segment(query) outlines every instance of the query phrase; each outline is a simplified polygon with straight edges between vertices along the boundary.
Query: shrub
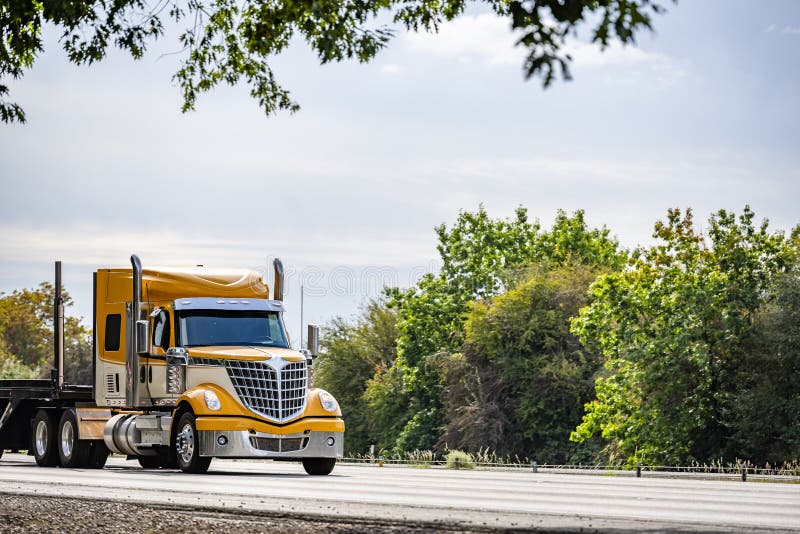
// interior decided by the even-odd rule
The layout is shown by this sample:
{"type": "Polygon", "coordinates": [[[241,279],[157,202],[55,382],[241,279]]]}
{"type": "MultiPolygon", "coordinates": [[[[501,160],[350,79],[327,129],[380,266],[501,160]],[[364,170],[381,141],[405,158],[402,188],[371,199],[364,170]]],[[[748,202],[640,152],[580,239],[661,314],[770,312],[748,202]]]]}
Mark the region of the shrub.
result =
{"type": "Polygon", "coordinates": [[[454,450],[448,453],[446,457],[446,467],[453,469],[473,469],[475,466],[472,456],[464,451],[454,450]]]}

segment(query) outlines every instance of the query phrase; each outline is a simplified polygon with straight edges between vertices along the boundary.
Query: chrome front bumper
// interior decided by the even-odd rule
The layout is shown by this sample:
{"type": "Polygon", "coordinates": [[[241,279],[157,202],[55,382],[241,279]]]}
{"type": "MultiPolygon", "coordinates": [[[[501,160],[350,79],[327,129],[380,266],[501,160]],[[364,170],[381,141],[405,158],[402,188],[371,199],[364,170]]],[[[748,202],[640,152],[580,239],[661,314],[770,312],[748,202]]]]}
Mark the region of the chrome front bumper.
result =
{"type": "Polygon", "coordinates": [[[343,432],[313,432],[285,435],[281,435],[261,433],[252,433],[248,431],[225,431],[209,430],[199,432],[200,456],[209,457],[284,459],[319,458],[341,458],[343,454],[343,432]],[[328,443],[332,438],[333,444],[328,443]]]}

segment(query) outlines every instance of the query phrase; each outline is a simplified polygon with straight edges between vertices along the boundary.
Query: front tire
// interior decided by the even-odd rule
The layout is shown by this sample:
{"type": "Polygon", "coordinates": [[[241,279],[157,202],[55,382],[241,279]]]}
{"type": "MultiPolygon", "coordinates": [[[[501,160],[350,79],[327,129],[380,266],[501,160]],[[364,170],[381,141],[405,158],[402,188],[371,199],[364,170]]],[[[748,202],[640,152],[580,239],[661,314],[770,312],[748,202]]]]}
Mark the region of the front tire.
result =
{"type": "Polygon", "coordinates": [[[196,429],[194,414],[187,412],[181,416],[178,425],[174,445],[178,466],[184,473],[193,473],[198,474],[208,472],[212,457],[201,457],[199,447],[199,436],[196,429]]]}
{"type": "Polygon", "coordinates": [[[308,458],[302,460],[303,466],[305,470],[309,475],[322,476],[330,474],[334,468],[336,463],[336,458],[308,458]]]}
{"type": "Polygon", "coordinates": [[[79,441],[77,418],[72,410],[64,410],[60,419],[58,430],[58,455],[61,466],[67,468],[87,467],[91,445],[89,441],[79,441]]]}
{"type": "Polygon", "coordinates": [[[44,410],[39,410],[34,418],[31,436],[31,449],[37,464],[42,467],[55,467],[58,463],[59,457],[57,449],[56,426],[49,412],[44,410]]]}

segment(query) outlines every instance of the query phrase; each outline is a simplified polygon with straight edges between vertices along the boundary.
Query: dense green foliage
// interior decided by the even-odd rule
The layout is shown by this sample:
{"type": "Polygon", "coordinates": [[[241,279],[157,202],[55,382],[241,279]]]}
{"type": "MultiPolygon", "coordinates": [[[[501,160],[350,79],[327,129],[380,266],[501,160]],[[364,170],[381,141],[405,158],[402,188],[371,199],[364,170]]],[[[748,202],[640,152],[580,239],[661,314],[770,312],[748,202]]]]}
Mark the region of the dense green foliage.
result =
{"type": "MultiPolygon", "coordinates": [[[[141,58],[153,41],[164,35],[166,23],[182,28],[179,38],[180,67],[173,78],[183,92],[183,111],[193,110],[198,96],[222,83],[233,85],[243,81],[266,114],[281,110],[297,111],[298,105],[277,81],[269,63],[289,46],[296,35],[308,44],[323,64],[352,58],[366,63],[388,44],[398,28],[435,33],[441,24],[460,16],[467,6],[466,0],[380,0],[358,1],[317,0],[273,1],[249,0],[69,0],[5,0],[0,3],[0,119],[5,122],[26,121],[22,107],[4,99],[9,90],[3,79],[21,77],[44,49],[41,36],[42,24],[53,24],[61,33],[60,44],[73,64],[90,64],[104,59],[110,45],[130,53],[135,60],[141,58]]],[[[651,28],[652,15],[664,11],[656,0],[482,0],[478,2],[509,21],[509,29],[521,30],[519,44],[529,52],[523,66],[526,77],[540,76],[547,87],[559,72],[568,80],[570,56],[564,51],[565,38],[587,24],[593,41],[603,47],[615,40],[630,44],[639,30],[651,28]]]]}
{"type": "Polygon", "coordinates": [[[462,353],[443,360],[445,391],[444,401],[447,423],[440,441],[450,447],[475,452],[486,447],[502,456],[530,457],[544,463],[561,463],[590,461],[596,450],[569,444],[568,437],[582,418],[584,404],[594,399],[594,381],[603,364],[600,353],[587,351],[569,331],[569,319],[588,303],[588,288],[599,272],[595,266],[569,265],[550,269],[540,268],[533,272],[526,281],[489,301],[473,302],[465,324],[466,341],[462,353]]]}
{"type": "Polygon", "coordinates": [[[409,401],[407,413],[395,415],[406,419],[404,430],[398,437],[396,448],[403,450],[435,448],[446,422],[442,408],[443,383],[439,363],[448,358],[448,354],[460,351],[464,344],[465,323],[470,306],[475,300],[491,298],[524,277],[531,265],[558,265],[565,262],[613,267],[620,267],[624,262],[624,255],[619,253],[616,241],[610,238],[608,229],[588,229],[581,210],[571,217],[559,210],[551,231],[542,232],[539,223],[529,223],[525,208],[519,208],[511,220],[492,220],[481,207],[476,213],[462,212],[451,229],[441,226],[436,228],[439,241],[438,249],[443,265],[438,275],[428,275],[415,287],[404,292],[394,291],[392,304],[399,308],[399,330],[397,367],[402,373],[409,401]]]}
{"type": "MultiPolygon", "coordinates": [[[[573,330],[587,345],[602,350],[610,375],[597,380],[597,399],[587,406],[587,414],[572,438],[578,441],[597,434],[607,440],[609,454],[634,462],[670,464],[745,457],[746,448],[732,436],[744,437],[741,426],[749,421],[742,410],[751,410],[759,402],[752,398],[762,377],[775,372],[754,364],[759,358],[755,344],[759,338],[775,350],[775,342],[759,333],[756,323],[761,313],[770,313],[764,304],[773,283],[786,268],[793,255],[782,234],[768,232],[767,223],[755,226],[753,212],[747,207],[739,218],[723,209],[709,219],[708,239],[695,229],[691,211],[670,210],[666,221],[656,223],[654,236],[660,243],[635,252],[626,271],[601,276],[592,287],[592,302],[573,322],[573,330]]],[[[779,365],[794,366],[789,349],[779,365]]],[[[786,401],[773,396],[774,403],[786,401]]]]}
{"type": "Polygon", "coordinates": [[[789,272],[779,275],[773,286],[771,295],[765,307],[754,319],[754,332],[739,369],[734,408],[729,417],[732,433],[726,447],[727,454],[749,459],[757,464],[771,463],[779,465],[788,459],[796,460],[800,452],[800,263],[796,262],[789,272]]]}
{"type": "MultiPolygon", "coordinates": [[[[549,231],[530,221],[522,207],[508,220],[492,220],[481,207],[476,213],[461,213],[453,226],[436,228],[443,267],[408,289],[390,289],[387,303],[396,318],[397,358],[385,354],[372,376],[367,366],[342,374],[336,390],[354,392],[361,432],[351,450],[364,453],[370,444],[394,452],[418,449],[484,451],[557,463],[602,461],[656,464],[746,460],[759,464],[798,461],[800,454],[800,226],[788,238],[757,222],[748,206],[740,215],[722,210],[711,216],[705,236],[696,230],[691,211],[670,210],[655,226],[656,245],[628,252],[620,250],[607,229],[590,229],[580,211],[571,216],[560,211],[549,231]]],[[[324,357],[332,361],[354,351],[361,343],[340,335],[324,357]]],[[[367,313],[356,326],[336,322],[334,330],[367,330],[372,320],[367,313]]]]}
{"type": "MultiPolygon", "coordinates": [[[[31,378],[48,377],[53,364],[53,305],[54,287],[48,283],[43,283],[36,289],[27,289],[15,291],[8,295],[0,294],[0,378],[31,378]]],[[[91,340],[91,332],[83,326],[77,317],[65,317],[64,340],[65,380],[71,383],[90,384],[92,379],[91,340]]],[[[63,292],[64,306],[68,307],[73,303],[67,292],[63,292]]]]}
{"type": "Polygon", "coordinates": [[[387,308],[382,302],[372,301],[366,307],[362,316],[354,326],[339,318],[333,320],[324,332],[321,356],[315,364],[315,375],[317,383],[325,388],[337,398],[347,424],[347,436],[346,445],[349,451],[363,452],[376,442],[370,437],[381,431],[385,422],[375,417],[374,412],[368,409],[365,393],[368,382],[375,376],[382,376],[392,364],[396,356],[396,311],[387,308]]]}
{"type": "MultiPolygon", "coordinates": [[[[447,421],[443,403],[446,364],[464,347],[466,314],[476,300],[490,298],[528,278],[532,264],[556,266],[567,263],[598,266],[611,269],[620,268],[626,259],[607,229],[588,229],[581,210],[571,216],[559,211],[551,231],[542,232],[538,222],[529,222],[525,208],[519,208],[509,220],[492,220],[482,207],[476,213],[462,212],[452,227],[440,226],[435,229],[439,240],[438,249],[443,265],[439,273],[425,275],[416,286],[405,290],[393,289],[389,291],[389,305],[397,310],[398,323],[397,358],[391,367],[374,376],[368,383],[365,398],[370,411],[380,415],[382,426],[371,439],[382,448],[398,450],[430,449],[445,446],[441,440],[447,421]]],[[[569,335],[565,316],[562,329],[569,335]]]]}

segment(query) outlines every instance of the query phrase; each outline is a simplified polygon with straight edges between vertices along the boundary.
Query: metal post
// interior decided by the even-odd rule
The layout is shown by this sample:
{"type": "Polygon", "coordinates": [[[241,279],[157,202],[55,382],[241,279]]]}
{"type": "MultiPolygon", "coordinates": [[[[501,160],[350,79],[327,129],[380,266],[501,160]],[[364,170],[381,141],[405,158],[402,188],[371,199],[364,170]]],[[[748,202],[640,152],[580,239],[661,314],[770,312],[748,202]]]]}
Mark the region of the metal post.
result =
{"type": "Polygon", "coordinates": [[[303,343],[304,339],[303,337],[304,315],[304,288],[302,283],[300,286],[300,348],[304,347],[303,343]]]}
{"type": "Polygon", "coordinates": [[[531,464],[532,471],[533,473],[537,473],[538,471],[538,465],[536,461],[533,461],[531,464]]]}
{"type": "Polygon", "coordinates": [[[57,391],[61,391],[64,383],[64,310],[62,292],[61,261],[55,261],[55,268],[54,309],[54,366],[56,387],[57,391]]]}
{"type": "Polygon", "coordinates": [[[641,478],[641,462],[637,462],[636,467],[636,474],[637,478],[641,478]]]}

